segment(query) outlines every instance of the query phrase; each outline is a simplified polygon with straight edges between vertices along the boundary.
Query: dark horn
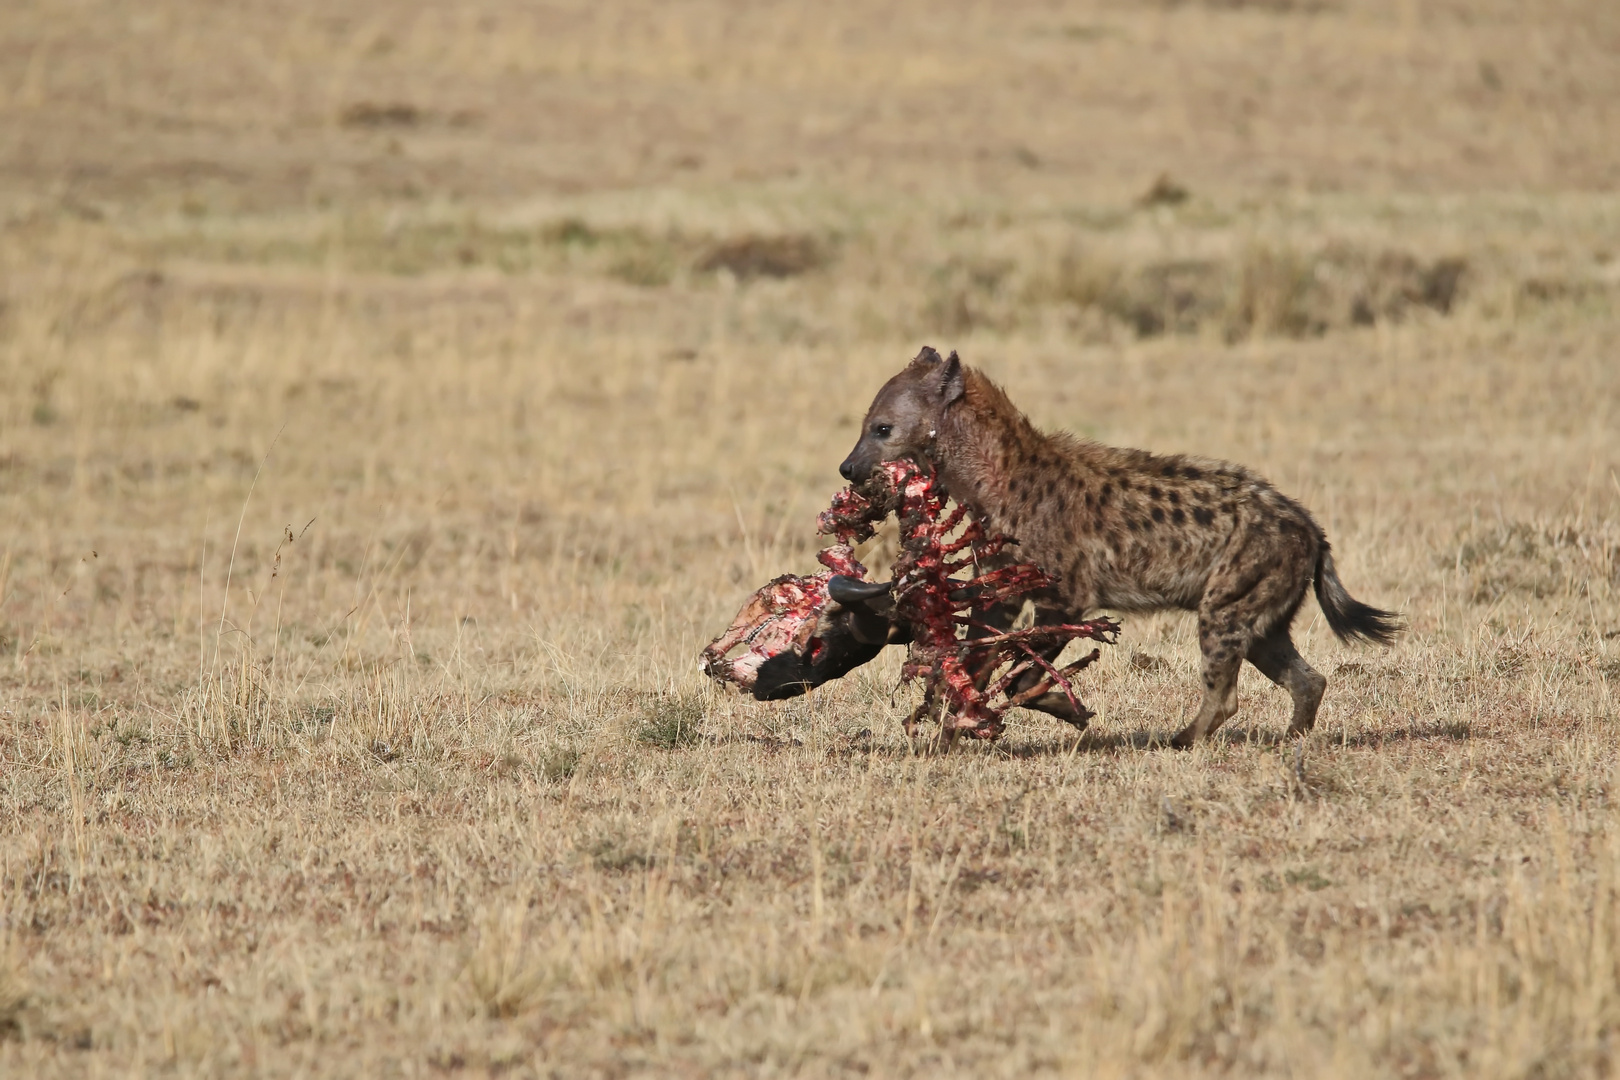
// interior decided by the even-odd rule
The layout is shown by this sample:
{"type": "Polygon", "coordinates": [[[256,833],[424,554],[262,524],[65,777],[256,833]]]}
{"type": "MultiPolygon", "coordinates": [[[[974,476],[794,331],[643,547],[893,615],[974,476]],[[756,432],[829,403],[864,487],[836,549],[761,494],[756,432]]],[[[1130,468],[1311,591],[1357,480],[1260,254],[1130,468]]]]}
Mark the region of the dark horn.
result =
{"type": "Polygon", "coordinates": [[[867,582],[844,575],[834,575],[828,582],[828,595],[836,602],[843,605],[866,604],[889,593],[892,583],[888,582],[867,582]]]}

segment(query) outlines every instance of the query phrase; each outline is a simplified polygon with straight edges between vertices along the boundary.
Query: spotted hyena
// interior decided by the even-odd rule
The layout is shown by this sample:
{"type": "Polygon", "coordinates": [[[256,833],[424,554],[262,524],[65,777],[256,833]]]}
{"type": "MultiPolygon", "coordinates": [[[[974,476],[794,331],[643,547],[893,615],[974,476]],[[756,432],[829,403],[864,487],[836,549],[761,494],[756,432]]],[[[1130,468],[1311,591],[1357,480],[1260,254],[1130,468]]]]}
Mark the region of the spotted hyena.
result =
{"type": "MultiPolygon", "coordinates": [[[[927,347],[879,391],[865,418],[859,441],[839,469],[846,480],[863,481],[881,460],[909,459],[934,465],[948,493],[980,515],[989,530],[1017,538],[1017,558],[1041,565],[1056,581],[1035,603],[1040,621],[1066,621],[1100,608],[1129,612],[1174,609],[1197,611],[1205,693],[1196,718],[1172,740],[1185,747],[1210,734],[1235,713],[1237,676],[1244,658],[1292,695],[1291,735],[1311,730],[1327,681],[1304,661],[1291,640],[1290,625],[1312,582],[1328,625],[1338,637],[1389,644],[1402,627],[1398,615],[1353,600],[1338,577],[1324,532],[1305,509],[1243,466],[1201,458],[1110,447],[1062,433],[1042,433],[985,375],[927,347]]],[[[1049,695],[1038,707],[1077,723],[1062,695],[1049,695]]]]}

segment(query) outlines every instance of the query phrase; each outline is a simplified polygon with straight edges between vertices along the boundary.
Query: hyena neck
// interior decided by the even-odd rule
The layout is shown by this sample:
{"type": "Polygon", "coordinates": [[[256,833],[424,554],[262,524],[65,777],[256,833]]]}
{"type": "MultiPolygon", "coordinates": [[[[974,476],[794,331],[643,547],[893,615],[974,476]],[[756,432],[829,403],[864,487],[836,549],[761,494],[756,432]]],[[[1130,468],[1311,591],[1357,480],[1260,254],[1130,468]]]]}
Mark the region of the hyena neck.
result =
{"type": "Polygon", "coordinates": [[[991,513],[1006,503],[1009,479],[1048,441],[998,387],[977,370],[965,369],[964,395],[946,408],[941,419],[932,456],[946,490],[958,501],[982,514],[991,513]]]}

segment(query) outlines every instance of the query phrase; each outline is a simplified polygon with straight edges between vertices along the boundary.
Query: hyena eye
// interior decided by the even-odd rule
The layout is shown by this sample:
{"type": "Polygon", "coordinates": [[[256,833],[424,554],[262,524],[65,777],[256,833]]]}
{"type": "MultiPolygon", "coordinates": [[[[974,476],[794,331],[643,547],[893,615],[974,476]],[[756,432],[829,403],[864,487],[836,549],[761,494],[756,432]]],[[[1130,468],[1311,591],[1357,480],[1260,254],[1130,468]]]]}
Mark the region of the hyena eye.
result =
{"type": "Polygon", "coordinates": [[[881,438],[885,438],[889,437],[892,431],[892,426],[888,424],[878,424],[873,427],[872,433],[881,438]]]}

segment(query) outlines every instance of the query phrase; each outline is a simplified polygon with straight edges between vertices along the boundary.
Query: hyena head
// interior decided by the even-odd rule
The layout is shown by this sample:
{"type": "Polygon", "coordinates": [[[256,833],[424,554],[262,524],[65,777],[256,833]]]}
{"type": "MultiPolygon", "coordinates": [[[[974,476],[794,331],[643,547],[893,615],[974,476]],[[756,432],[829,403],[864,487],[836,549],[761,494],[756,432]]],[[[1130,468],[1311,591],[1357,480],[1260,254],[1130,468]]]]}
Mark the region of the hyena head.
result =
{"type": "Polygon", "coordinates": [[[964,389],[963,368],[955,352],[943,359],[935,349],[925,346],[915,358],[879,390],[864,419],[860,439],[838,469],[846,480],[863,483],[881,461],[902,460],[924,463],[934,442],[945,409],[962,396],[964,389]]]}

